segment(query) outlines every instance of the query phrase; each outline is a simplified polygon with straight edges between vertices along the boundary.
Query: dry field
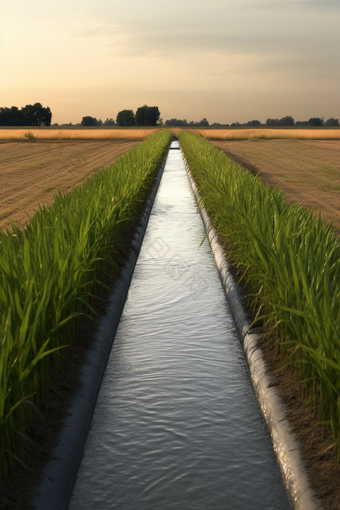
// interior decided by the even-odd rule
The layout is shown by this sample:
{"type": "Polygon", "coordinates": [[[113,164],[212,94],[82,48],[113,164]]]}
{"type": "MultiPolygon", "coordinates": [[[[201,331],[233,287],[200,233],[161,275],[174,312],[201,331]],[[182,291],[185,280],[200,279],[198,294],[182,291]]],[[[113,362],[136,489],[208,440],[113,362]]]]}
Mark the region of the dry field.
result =
{"type": "Polygon", "coordinates": [[[237,161],[254,173],[258,173],[264,182],[274,188],[278,185],[285,194],[289,202],[297,202],[305,208],[313,208],[315,217],[321,213],[326,222],[330,222],[334,218],[334,231],[340,235],[340,140],[261,140],[225,141],[216,141],[212,142],[233,159],[237,161]]]}
{"type": "Polygon", "coordinates": [[[0,228],[5,229],[10,225],[9,221],[10,217],[16,224],[23,225],[28,219],[27,212],[31,217],[40,204],[50,204],[58,191],[65,193],[79,185],[97,169],[104,168],[139,142],[125,141],[56,141],[31,143],[23,142],[12,143],[8,142],[0,143],[0,228]]]}
{"type": "Polygon", "coordinates": [[[157,131],[157,128],[153,129],[99,129],[52,129],[17,128],[13,129],[0,129],[0,140],[22,141],[26,141],[30,139],[43,140],[143,140],[148,136],[157,131]]]}
{"type": "Polygon", "coordinates": [[[210,140],[237,140],[260,139],[289,139],[334,140],[340,140],[340,129],[297,129],[291,128],[293,129],[194,129],[193,131],[199,134],[203,137],[210,140]]]}

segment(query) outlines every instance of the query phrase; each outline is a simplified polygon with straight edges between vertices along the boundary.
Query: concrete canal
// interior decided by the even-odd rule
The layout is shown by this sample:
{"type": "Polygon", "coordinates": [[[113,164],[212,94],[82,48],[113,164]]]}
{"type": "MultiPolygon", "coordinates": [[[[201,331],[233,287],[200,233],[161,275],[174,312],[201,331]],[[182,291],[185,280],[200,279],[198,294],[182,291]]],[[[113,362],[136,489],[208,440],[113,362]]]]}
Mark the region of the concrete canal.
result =
{"type": "Polygon", "coordinates": [[[205,232],[188,179],[180,150],[171,149],[151,215],[105,375],[70,505],[71,510],[101,509],[138,510],[282,510],[291,508],[284,487],[268,433],[256,399],[208,242],[202,242],[205,232]]]}

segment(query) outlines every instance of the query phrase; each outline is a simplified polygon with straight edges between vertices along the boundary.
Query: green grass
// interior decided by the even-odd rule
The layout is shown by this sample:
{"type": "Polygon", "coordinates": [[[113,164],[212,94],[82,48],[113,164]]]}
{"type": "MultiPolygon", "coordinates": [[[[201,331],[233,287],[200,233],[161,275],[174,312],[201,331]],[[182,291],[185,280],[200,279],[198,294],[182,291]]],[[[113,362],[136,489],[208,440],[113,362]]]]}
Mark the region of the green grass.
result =
{"type": "Polygon", "coordinates": [[[25,423],[35,411],[34,403],[52,383],[54,371],[61,361],[61,349],[71,342],[79,315],[86,312],[91,296],[106,273],[117,276],[121,265],[122,245],[126,248],[126,234],[135,224],[154,183],[157,173],[170,141],[171,135],[169,131],[159,131],[118,159],[113,165],[97,173],[67,195],[58,194],[50,207],[41,206],[22,231],[13,224],[6,232],[0,231],[0,339],[1,343],[0,364],[0,478],[4,479],[16,460],[23,461],[25,441],[24,437],[25,423]]]}
{"type": "Polygon", "coordinates": [[[179,135],[179,140],[189,166],[196,182],[204,204],[218,232],[226,241],[226,248],[242,272],[254,309],[265,323],[267,334],[275,332],[277,340],[277,349],[285,354],[287,362],[295,368],[300,383],[303,396],[307,398],[311,411],[319,410],[319,424],[331,426],[334,443],[340,453],[340,242],[331,231],[331,225],[325,226],[320,216],[318,221],[312,220],[312,210],[304,210],[297,204],[288,205],[283,194],[278,189],[273,190],[263,185],[259,177],[255,177],[235,163],[210,143],[192,133],[182,131],[179,135]]]}

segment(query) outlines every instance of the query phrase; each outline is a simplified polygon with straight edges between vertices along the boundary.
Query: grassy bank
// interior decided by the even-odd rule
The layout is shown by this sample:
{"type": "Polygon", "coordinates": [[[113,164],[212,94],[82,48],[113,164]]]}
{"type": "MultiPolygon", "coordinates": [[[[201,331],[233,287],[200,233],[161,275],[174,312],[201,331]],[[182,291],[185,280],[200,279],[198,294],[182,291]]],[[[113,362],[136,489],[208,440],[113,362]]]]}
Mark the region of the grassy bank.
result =
{"type": "Polygon", "coordinates": [[[244,280],[249,291],[252,305],[258,314],[258,318],[264,321],[267,334],[275,332],[278,352],[284,353],[286,361],[294,367],[304,396],[312,412],[319,414],[319,422],[322,427],[329,426],[332,430],[333,444],[340,450],[340,242],[320,219],[314,222],[311,210],[304,211],[298,204],[288,205],[283,194],[278,189],[273,190],[263,185],[259,177],[255,177],[228,158],[210,143],[190,132],[182,131],[179,136],[181,146],[199,189],[203,203],[214,222],[216,228],[225,241],[228,252],[242,271],[244,280]]]}
{"type": "Polygon", "coordinates": [[[102,277],[107,273],[118,275],[122,254],[127,252],[126,233],[134,226],[152,187],[160,165],[170,141],[171,133],[163,131],[152,135],[142,143],[117,160],[115,164],[87,179],[84,184],[66,195],[59,194],[49,208],[41,206],[22,231],[12,224],[12,228],[0,233],[0,337],[1,343],[0,366],[0,475],[4,478],[16,459],[24,463],[25,422],[33,416],[35,399],[42,398],[47,387],[52,384],[54,371],[61,362],[62,348],[72,342],[72,336],[77,326],[77,317],[86,311],[88,304],[102,277]]]}

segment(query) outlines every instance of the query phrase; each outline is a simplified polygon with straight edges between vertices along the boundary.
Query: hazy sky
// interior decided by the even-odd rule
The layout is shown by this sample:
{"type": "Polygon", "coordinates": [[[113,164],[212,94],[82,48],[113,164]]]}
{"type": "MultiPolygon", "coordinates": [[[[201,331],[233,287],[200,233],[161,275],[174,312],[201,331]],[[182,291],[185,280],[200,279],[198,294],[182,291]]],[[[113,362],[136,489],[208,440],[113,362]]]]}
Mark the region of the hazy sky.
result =
{"type": "Polygon", "coordinates": [[[2,0],[0,10],[0,106],[19,106],[39,102],[51,108],[53,115],[52,122],[80,122],[83,116],[90,115],[98,118],[115,117],[120,109],[136,109],[144,104],[159,107],[164,120],[174,117],[197,121],[205,117],[211,122],[228,123],[255,119],[262,120],[291,115],[297,120],[304,120],[314,116],[340,118],[340,0],[210,0],[173,0],[169,2],[157,0],[56,0],[2,0]]]}

